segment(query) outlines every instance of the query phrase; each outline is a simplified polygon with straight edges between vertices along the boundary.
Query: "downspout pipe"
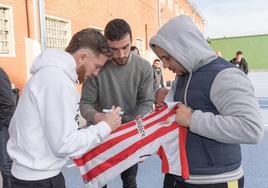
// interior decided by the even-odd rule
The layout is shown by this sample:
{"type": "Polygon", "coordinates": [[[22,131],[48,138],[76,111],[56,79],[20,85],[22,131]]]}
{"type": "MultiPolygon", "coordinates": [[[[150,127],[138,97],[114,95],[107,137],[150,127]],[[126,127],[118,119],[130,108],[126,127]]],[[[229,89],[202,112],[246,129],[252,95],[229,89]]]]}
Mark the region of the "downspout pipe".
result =
{"type": "Polygon", "coordinates": [[[41,44],[41,48],[43,51],[46,47],[46,40],[45,25],[44,0],[26,0],[26,8],[28,27],[28,32],[29,38],[34,40],[41,44]]]}
{"type": "Polygon", "coordinates": [[[39,0],[39,9],[40,25],[40,38],[41,48],[43,52],[46,48],[46,28],[45,13],[45,9],[44,0],[39,0]]]}

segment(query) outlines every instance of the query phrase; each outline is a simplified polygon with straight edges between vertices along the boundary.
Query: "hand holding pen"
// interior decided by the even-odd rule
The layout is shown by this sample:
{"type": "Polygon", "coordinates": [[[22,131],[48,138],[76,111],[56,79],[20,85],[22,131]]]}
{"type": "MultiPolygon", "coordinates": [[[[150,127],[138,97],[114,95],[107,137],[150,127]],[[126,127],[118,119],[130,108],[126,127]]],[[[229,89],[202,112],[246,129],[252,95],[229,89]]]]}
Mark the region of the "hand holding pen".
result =
{"type": "Polygon", "coordinates": [[[112,131],[117,129],[121,125],[121,121],[122,117],[118,114],[121,112],[121,108],[119,107],[115,108],[113,105],[112,109],[110,109],[109,113],[104,113],[103,117],[103,121],[104,121],[111,127],[112,131]]]}

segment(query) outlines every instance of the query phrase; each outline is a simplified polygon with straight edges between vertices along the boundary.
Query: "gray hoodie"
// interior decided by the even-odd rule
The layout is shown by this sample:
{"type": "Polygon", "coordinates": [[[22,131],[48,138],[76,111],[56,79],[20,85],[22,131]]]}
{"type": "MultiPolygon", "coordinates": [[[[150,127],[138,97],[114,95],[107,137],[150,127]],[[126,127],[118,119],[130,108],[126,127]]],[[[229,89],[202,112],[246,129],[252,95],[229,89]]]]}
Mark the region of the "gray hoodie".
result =
{"type": "MultiPolygon", "coordinates": [[[[203,112],[199,110],[194,110],[190,124],[190,131],[201,136],[223,143],[238,144],[246,143],[253,144],[258,143],[263,136],[264,130],[259,110],[257,99],[254,94],[253,86],[247,76],[241,71],[236,68],[229,68],[223,70],[217,74],[212,84],[210,92],[210,100],[216,108],[220,115],[215,115],[210,112],[203,112]]],[[[150,41],[150,45],[153,51],[155,51],[154,46],[158,46],[164,50],[178,62],[191,74],[203,66],[209,63],[217,58],[216,54],[210,47],[200,32],[189,17],[185,16],[179,16],[166,23],[150,41]]],[[[168,95],[172,101],[176,85],[175,83],[168,95]]],[[[215,177],[215,182],[224,181],[229,178],[221,179],[219,177],[215,177]]],[[[187,85],[186,87],[184,100],[183,102],[187,105],[186,97],[187,93],[187,85]]],[[[203,182],[204,183],[213,183],[211,176],[210,179],[203,182]]],[[[202,179],[197,182],[202,183],[202,179]]]]}

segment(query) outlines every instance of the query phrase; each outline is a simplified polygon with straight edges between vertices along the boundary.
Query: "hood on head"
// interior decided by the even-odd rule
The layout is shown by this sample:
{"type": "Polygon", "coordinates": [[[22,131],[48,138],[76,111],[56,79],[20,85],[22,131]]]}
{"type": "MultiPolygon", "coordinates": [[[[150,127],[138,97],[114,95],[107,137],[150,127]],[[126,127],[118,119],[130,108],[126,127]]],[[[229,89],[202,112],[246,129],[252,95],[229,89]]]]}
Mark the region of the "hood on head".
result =
{"type": "Polygon", "coordinates": [[[46,49],[45,51],[36,57],[33,63],[31,68],[30,73],[34,75],[37,72],[41,69],[47,67],[57,67],[63,70],[70,78],[73,82],[76,82],[78,78],[76,71],[76,64],[74,59],[72,55],[68,53],[63,51],[59,51],[54,49],[46,49]]]}
{"type": "Polygon", "coordinates": [[[150,41],[150,45],[151,49],[155,52],[155,47],[153,46],[158,46],[164,50],[170,55],[179,63],[189,72],[193,72],[202,66],[217,58],[217,56],[213,49],[211,49],[202,34],[197,28],[190,17],[183,15],[174,18],[169,21],[160,28],[156,35],[152,37],[150,41]]]}

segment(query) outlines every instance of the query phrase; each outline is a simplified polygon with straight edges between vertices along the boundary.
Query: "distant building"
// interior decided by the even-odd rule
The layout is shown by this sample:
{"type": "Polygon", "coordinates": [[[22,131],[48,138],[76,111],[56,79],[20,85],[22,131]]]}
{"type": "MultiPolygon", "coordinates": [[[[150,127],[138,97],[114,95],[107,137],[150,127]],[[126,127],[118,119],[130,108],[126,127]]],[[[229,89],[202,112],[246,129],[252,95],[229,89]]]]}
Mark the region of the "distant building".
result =
{"type": "MultiPolygon", "coordinates": [[[[114,18],[122,18],[128,21],[133,31],[133,45],[137,46],[142,56],[150,61],[155,58],[148,45],[149,40],[156,32],[158,28],[174,16],[184,14],[191,16],[198,27],[202,32],[204,27],[204,21],[202,16],[193,4],[188,0],[108,0],[110,1],[102,0],[1,0],[0,7],[0,66],[4,68],[9,75],[12,81],[18,88],[22,89],[30,76],[29,69],[34,58],[45,48],[53,48],[64,49],[75,32],[87,27],[92,27],[102,31],[108,21],[114,18]]],[[[175,77],[164,72],[164,75],[168,80],[175,77]]]]}

